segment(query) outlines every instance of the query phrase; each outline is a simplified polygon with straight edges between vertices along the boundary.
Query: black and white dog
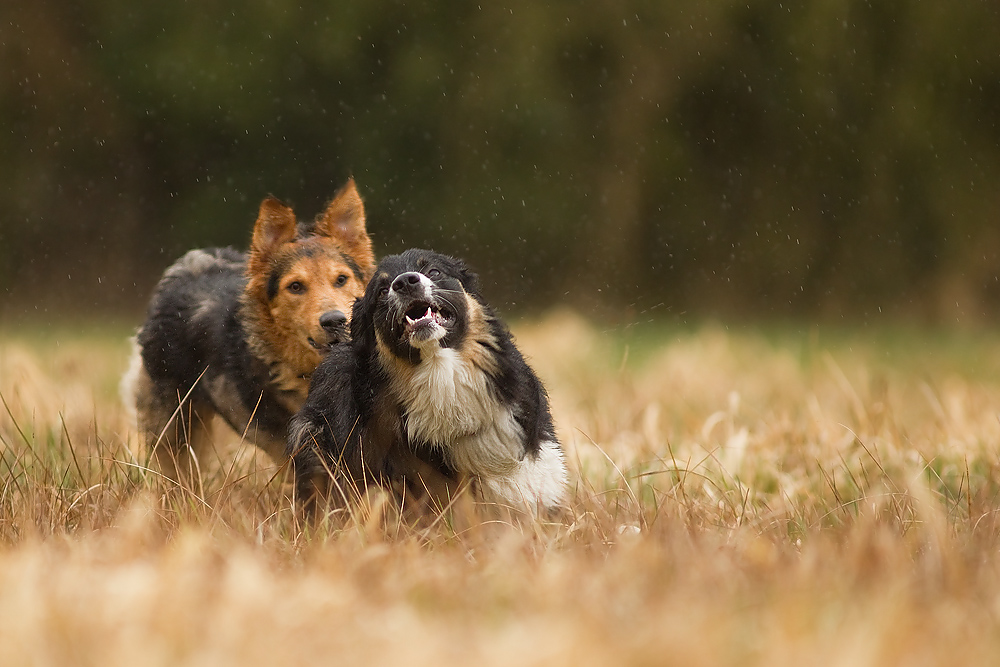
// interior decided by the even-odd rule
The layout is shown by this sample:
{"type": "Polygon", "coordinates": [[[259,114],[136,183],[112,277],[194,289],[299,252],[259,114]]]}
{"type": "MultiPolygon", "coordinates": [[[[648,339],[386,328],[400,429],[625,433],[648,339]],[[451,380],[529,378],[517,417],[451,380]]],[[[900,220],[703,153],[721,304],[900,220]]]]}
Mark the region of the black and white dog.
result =
{"type": "Polygon", "coordinates": [[[515,346],[509,331],[479,295],[476,276],[459,260],[426,250],[413,249],[382,259],[363,297],[355,303],[351,323],[352,345],[335,347],[314,372],[306,403],[290,424],[289,454],[293,457],[300,498],[328,492],[331,480],[359,485],[403,482],[411,486],[438,487],[433,478],[455,481],[469,480],[479,499],[532,512],[560,507],[566,494],[567,473],[562,450],[556,438],[544,387],[515,346]]]}

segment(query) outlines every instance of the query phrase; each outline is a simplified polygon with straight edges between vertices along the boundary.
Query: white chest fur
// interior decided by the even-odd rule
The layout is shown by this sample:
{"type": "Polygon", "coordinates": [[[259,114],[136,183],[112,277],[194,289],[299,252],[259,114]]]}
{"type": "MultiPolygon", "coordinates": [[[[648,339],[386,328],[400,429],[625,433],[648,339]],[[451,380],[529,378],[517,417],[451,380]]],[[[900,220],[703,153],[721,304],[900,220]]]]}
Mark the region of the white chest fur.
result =
{"type": "Polygon", "coordinates": [[[437,349],[425,350],[421,362],[397,382],[396,393],[407,414],[407,433],[412,442],[426,442],[443,450],[457,470],[467,474],[509,474],[524,453],[523,434],[510,409],[497,400],[490,385],[491,379],[484,371],[454,349],[434,346],[437,349]]]}
{"type": "Polygon", "coordinates": [[[562,502],[567,479],[562,452],[557,443],[545,440],[537,457],[526,455],[523,431],[510,408],[497,399],[490,385],[492,379],[482,368],[456,350],[434,346],[423,350],[422,362],[395,376],[393,389],[406,414],[407,435],[413,443],[427,443],[441,450],[449,462],[458,472],[478,479],[479,488],[485,500],[536,510],[539,506],[553,507],[562,502]]]}

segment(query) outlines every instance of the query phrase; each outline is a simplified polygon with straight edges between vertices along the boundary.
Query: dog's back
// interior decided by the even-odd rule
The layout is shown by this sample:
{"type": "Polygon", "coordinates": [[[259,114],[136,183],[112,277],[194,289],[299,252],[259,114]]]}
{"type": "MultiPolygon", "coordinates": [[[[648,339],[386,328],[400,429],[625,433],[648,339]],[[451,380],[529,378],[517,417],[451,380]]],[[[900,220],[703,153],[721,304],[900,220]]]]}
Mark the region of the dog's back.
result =
{"type": "Polygon", "coordinates": [[[145,369],[155,383],[169,382],[172,386],[192,388],[198,394],[206,393],[205,387],[195,385],[204,371],[219,372],[225,349],[235,349],[236,355],[245,347],[242,330],[234,316],[246,282],[245,276],[246,256],[230,248],[191,250],[168,269],[156,287],[148,308],[147,319],[137,337],[145,369]]]}

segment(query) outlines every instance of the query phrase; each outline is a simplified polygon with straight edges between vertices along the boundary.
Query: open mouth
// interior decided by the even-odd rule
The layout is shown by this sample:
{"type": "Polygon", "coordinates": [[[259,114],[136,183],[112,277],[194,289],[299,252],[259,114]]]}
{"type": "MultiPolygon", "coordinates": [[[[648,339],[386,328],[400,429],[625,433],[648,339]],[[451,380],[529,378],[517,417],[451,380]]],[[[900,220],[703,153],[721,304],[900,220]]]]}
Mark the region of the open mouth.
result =
{"type": "Polygon", "coordinates": [[[339,338],[334,338],[324,344],[321,344],[311,337],[307,337],[307,342],[316,350],[324,353],[328,351],[336,345],[340,340],[339,338]]]}
{"type": "Polygon", "coordinates": [[[410,305],[404,313],[405,321],[405,326],[407,333],[429,326],[436,325],[445,327],[453,320],[454,316],[450,311],[446,309],[425,301],[416,301],[410,305]]]}

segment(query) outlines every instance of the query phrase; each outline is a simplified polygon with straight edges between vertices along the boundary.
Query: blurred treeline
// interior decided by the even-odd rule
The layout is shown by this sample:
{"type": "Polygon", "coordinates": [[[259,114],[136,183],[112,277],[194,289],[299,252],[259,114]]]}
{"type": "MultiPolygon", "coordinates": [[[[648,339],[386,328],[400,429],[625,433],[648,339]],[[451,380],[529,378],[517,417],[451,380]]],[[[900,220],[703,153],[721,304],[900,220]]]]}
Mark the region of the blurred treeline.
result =
{"type": "Polygon", "coordinates": [[[6,319],[36,310],[138,313],[161,270],[189,247],[214,244],[246,245],[260,199],[271,192],[310,218],[352,173],[366,199],[370,228],[380,254],[419,244],[466,257],[483,274],[486,293],[506,312],[563,304],[628,318],[684,314],[872,319],[879,313],[929,320],[992,319],[1000,312],[997,270],[1000,247],[1000,7],[994,2],[717,0],[469,3],[456,1],[303,3],[274,0],[173,2],[4,0],[0,9],[0,311],[6,319]]]}

